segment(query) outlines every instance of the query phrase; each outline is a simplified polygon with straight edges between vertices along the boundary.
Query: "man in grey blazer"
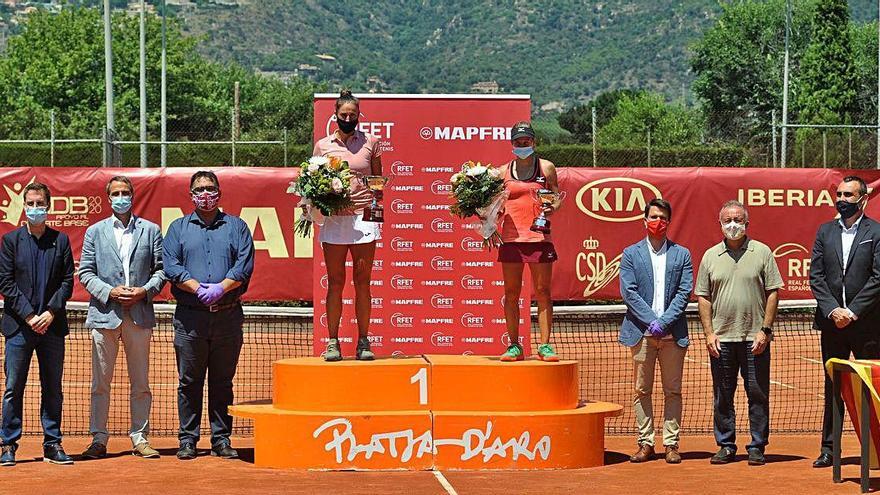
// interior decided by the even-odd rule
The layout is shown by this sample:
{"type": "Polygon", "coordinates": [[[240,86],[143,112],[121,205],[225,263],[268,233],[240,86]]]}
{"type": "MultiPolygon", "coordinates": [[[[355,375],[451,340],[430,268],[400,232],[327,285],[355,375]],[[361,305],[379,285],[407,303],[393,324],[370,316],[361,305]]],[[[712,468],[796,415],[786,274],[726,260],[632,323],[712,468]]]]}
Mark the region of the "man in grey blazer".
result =
{"type": "Polygon", "coordinates": [[[654,199],[644,208],[647,238],[627,247],[623,252],[619,274],[621,295],[627,308],[619,335],[619,342],[630,349],[633,358],[635,394],[633,402],[637,424],[639,450],[629,458],[631,462],[644,462],[655,458],[652,397],[655,364],[659,359],[664,396],[664,418],[663,439],[666,463],[680,464],[679,437],[682,409],[681,387],[684,360],[689,342],[685,312],[693,285],[693,271],[690,253],[687,249],[667,239],[666,232],[672,216],[671,204],[663,199],[654,199]]]}
{"type": "Polygon", "coordinates": [[[162,239],[160,227],[131,213],[134,191],[133,185],[126,176],[114,176],[105,187],[114,215],[89,227],[85,235],[79,271],[79,279],[91,296],[86,323],[92,334],[92,372],[90,426],[93,441],[83,453],[83,458],[94,459],[106,457],[108,439],[107,424],[110,401],[110,387],[121,339],[124,347],[129,375],[131,420],[130,435],[134,455],[149,458],[159,457],[159,453],[150,446],[147,438],[152,397],[148,377],[150,340],[155,321],[152,299],[160,292],[166,280],[162,263],[162,239]]]}

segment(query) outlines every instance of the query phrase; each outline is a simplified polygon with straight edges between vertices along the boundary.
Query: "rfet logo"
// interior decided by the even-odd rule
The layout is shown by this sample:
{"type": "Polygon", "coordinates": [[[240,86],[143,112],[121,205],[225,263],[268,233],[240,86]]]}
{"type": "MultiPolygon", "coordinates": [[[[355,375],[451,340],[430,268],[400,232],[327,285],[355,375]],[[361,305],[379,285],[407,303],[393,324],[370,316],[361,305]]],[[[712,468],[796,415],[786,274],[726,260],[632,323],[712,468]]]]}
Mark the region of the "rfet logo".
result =
{"type": "Polygon", "coordinates": [[[402,313],[395,313],[391,315],[391,323],[393,327],[400,328],[412,328],[414,321],[414,316],[405,315],[402,313]]]}
{"type": "Polygon", "coordinates": [[[454,228],[454,223],[445,219],[441,218],[434,218],[431,223],[431,228],[433,232],[438,233],[452,233],[454,228]]]}
{"type": "Polygon", "coordinates": [[[401,199],[396,199],[391,202],[391,211],[396,214],[412,214],[414,211],[414,203],[408,202],[401,199]]]}
{"type": "Polygon", "coordinates": [[[436,271],[452,271],[454,267],[454,260],[450,259],[446,259],[441,256],[434,256],[431,261],[431,267],[436,271]]]}
{"type": "MultiPolygon", "coordinates": [[[[395,125],[393,122],[372,122],[361,112],[359,116],[359,120],[358,129],[362,132],[369,134],[379,139],[392,140],[392,130],[395,125]]],[[[326,135],[329,136],[335,132],[337,118],[334,112],[329,118],[326,125],[326,135]]]]}
{"type": "Polygon", "coordinates": [[[391,279],[390,283],[392,288],[398,290],[412,290],[414,287],[414,280],[411,278],[407,278],[400,275],[394,275],[391,279]]]}
{"type": "MultiPolygon", "coordinates": [[[[503,345],[503,346],[508,347],[511,345],[511,340],[510,336],[508,332],[504,332],[501,337],[501,341],[503,345]]],[[[518,339],[518,344],[522,345],[524,342],[524,336],[519,334],[518,339]]]]}
{"type": "Polygon", "coordinates": [[[447,335],[440,332],[433,332],[430,338],[431,343],[436,347],[450,347],[453,345],[453,341],[454,337],[451,335],[447,335]]]}
{"type": "Polygon", "coordinates": [[[391,241],[391,247],[393,251],[400,252],[412,252],[414,245],[414,241],[402,238],[403,237],[394,237],[391,241]]]}
{"type": "Polygon", "coordinates": [[[391,166],[391,173],[396,176],[414,176],[414,166],[406,164],[401,161],[394,161],[391,166]]]}
{"type": "Polygon", "coordinates": [[[460,320],[462,325],[467,328],[482,328],[484,325],[484,317],[474,315],[469,312],[465,312],[467,313],[462,314],[460,320]]]}
{"type": "Polygon", "coordinates": [[[613,177],[595,180],[583,186],[576,195],[576,203],[579,209],[589,216],[602,221],[615,222],[628,222],[642,219],[644,215],[644,208],[650,200],[662,197],[660,191],[650,183],[639,179],[623,177],[613,177]]]}
{"type": "Polygon", "coordinates": [[[483,252],[483,246],[484,242],[480,239],[475,239],[469,236],[465,236],[460,242],[460,246],[462,251],[469,252],[483,252]]]}
{"type": "Polygon", "coordinates": [[[433,308],[438,309],[453,309],[453,304],[454,298],[445,296],[441,294],[434,294],[431,299],[431,304],[433,308]]]}
{"type": "Polygon", "coordinates": [[[381,347],[383,346],[384,336],[380,335],[374,335],[373,333],[369,332],[368,333],[368,337],[367,337],[372,346],[381,347]]]}
{"type": "Polygon", "coordinates": [[[444,180],[436,180],[431,183],[431,189],[432,193],[436,195],[447,196],[452,193],[452,185],[444,180]]]}
{"type": "Polygon", "coordinates": [[[773,250],[773,254],[779,269],[783,275],[786,282],[784,289],[795,293],[802,292],[806,296],[812,291],[809,282],[809,274],[811,259],[811,254],[809,250],[802,245],[795,243],[784,243],[773,250]]]}
{"type": "Polygon", "coordinates": [[[319,318],[319,323],[322,327],[327,328],[328,328],[328,322],[327,313],[325,312],[324,314],[323,312],[319,318]]]}
{"type": "Polygon", "coordinates": [[[464,289],[473,290],[483,290],[485,286],[485,282],[484,279],[476,278],[471,275],[464,275],[461,280],[461,285],[464,289]]]}
{"type": "Polygon", "coordinates": [[[320,286],[324,289],[328,289],[329,287],[329,279],[328,275],[324,274],[320,279],[320,286]]]}

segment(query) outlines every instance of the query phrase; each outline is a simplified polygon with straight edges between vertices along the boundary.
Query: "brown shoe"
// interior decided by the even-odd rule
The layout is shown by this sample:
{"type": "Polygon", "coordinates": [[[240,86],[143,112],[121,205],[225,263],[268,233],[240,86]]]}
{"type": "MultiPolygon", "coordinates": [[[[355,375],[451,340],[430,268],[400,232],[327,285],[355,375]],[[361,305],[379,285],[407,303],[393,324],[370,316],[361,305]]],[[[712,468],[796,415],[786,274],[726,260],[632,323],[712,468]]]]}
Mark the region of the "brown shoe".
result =
{"type": "Polygon", "coordinates": [[[654,459],[655,455],[654,447],[650,445],[645,444],[641,444],[638,451],[630,457],[630,462],[635,463],[640,463],[652,460],[654,459]]]}
{"type": "Polygon", "coordinates": [[[677,464],[681,463],[681,457],[679,451],[678,444],[670,445],[665,447],[665,457],[666,463],[673,464],[677,464]]]}

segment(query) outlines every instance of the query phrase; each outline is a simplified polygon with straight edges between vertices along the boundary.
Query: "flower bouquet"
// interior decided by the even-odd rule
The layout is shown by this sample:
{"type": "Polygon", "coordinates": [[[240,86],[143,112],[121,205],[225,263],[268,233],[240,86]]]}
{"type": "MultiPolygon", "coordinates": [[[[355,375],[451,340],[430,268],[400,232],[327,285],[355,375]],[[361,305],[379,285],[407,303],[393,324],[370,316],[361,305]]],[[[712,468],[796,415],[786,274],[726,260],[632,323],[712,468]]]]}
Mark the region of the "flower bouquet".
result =
{"type": "Polygon", "coordinates": [[[490,249],[501,245],[502,241],[497,229],[497,219],[508,196],[508,192],[504,189],[504,181],[498,169],[491,166],[469,161],[462,165],[462,170],[451,177],[453,204],[450,209],[451,213],[462,218],[473,216],[478,216],[482,222],[478,229],[484,240],[484,246],[490,249]]]}
{"type": "Polygon", "coordinates": [[[350,187],[352,175],[347,162],[335,157],[315,156],[300,164],[300,174],[296,181],[292,182],[287,192],[301,196],[301,201],[297,206],[303,208],[304,212],[295,225],[295,233],[303,237],[310,237],[312,224],[324,225],[324,217],[333,215],[352,206],[352,201],[350,197],[350,187]]]}

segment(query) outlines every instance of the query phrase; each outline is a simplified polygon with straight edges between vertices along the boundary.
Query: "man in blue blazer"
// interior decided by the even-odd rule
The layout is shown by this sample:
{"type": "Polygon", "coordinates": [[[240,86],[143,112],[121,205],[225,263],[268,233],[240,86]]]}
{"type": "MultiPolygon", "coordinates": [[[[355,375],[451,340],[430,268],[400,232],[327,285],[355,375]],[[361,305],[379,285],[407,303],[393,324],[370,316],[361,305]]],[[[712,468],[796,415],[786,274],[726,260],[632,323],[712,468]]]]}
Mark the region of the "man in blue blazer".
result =
{"type": "Polygon", "coordinates": [[[652,398],[655,364],[659,359],[664,396],[664,417],[663,440],[666,462],[672,464],[681,463],[678,444],[682,409],[681,387],[684,360],[689,341],[685,312],[693,286],[693,271],[690,253],[687,249],[667,239],[666,234],[672,215],[671,205],[667,200],[655,199],[646,204],[645,223],[647,238],[627,247],[623,252],[620,268],[620,291],[627,309],[619,334],[619,342],[630,349],[633,358],[635,390],[633,403],[638,431],[638,450],[629,460],[636,463],[655,458],[652,398]]]}
{"type": "Polygon", "coordinates": [[[0,465],[10,466],[15,464],[15,452],[22,433],[23,399],[32,355],[36,352],[39,364],[39,376],[41,387],[41,420],[44,433],[43,444],[43,458],[46,463],[71,464],[72,460],[61,447],[62,393],[62,379],[65,348],[65,337],[69,332],[65,309],[66,301],[72,296],[74,265],[69,239],[66,235],[47,226],[46,221],[51,202],[51,193],[45,184],[34,182],[27,185],[23,191],[27,224],[4,235],[0,249],[0,291],[5,299],[0,327],[5,338],[5,390],[3,396],[0,465]]]}
{"type": "Polygon", "coordinates": [[[106,457],[109,437],[107,426],[110,402],[110,392],[120,341],[124,346],[130,389],[131,424],[129,433],[134,455],[146,458],[157,458],[160,454],[148,444],[149,420],[152,398],[149,382],[149,360],[151,333],[155,323],[153,299],[161,290],[166,280],[162,263],[162,238],[159,226],[132,214],[134,186],[126,176],[115,176],[109,180],[106,189],[113,215],[86,230],[78,274],[81,282],[91,296],[86,323],[92,338],[92,372],[90,430],[93,441],[82,454],[87,460],[106,457]]]}

